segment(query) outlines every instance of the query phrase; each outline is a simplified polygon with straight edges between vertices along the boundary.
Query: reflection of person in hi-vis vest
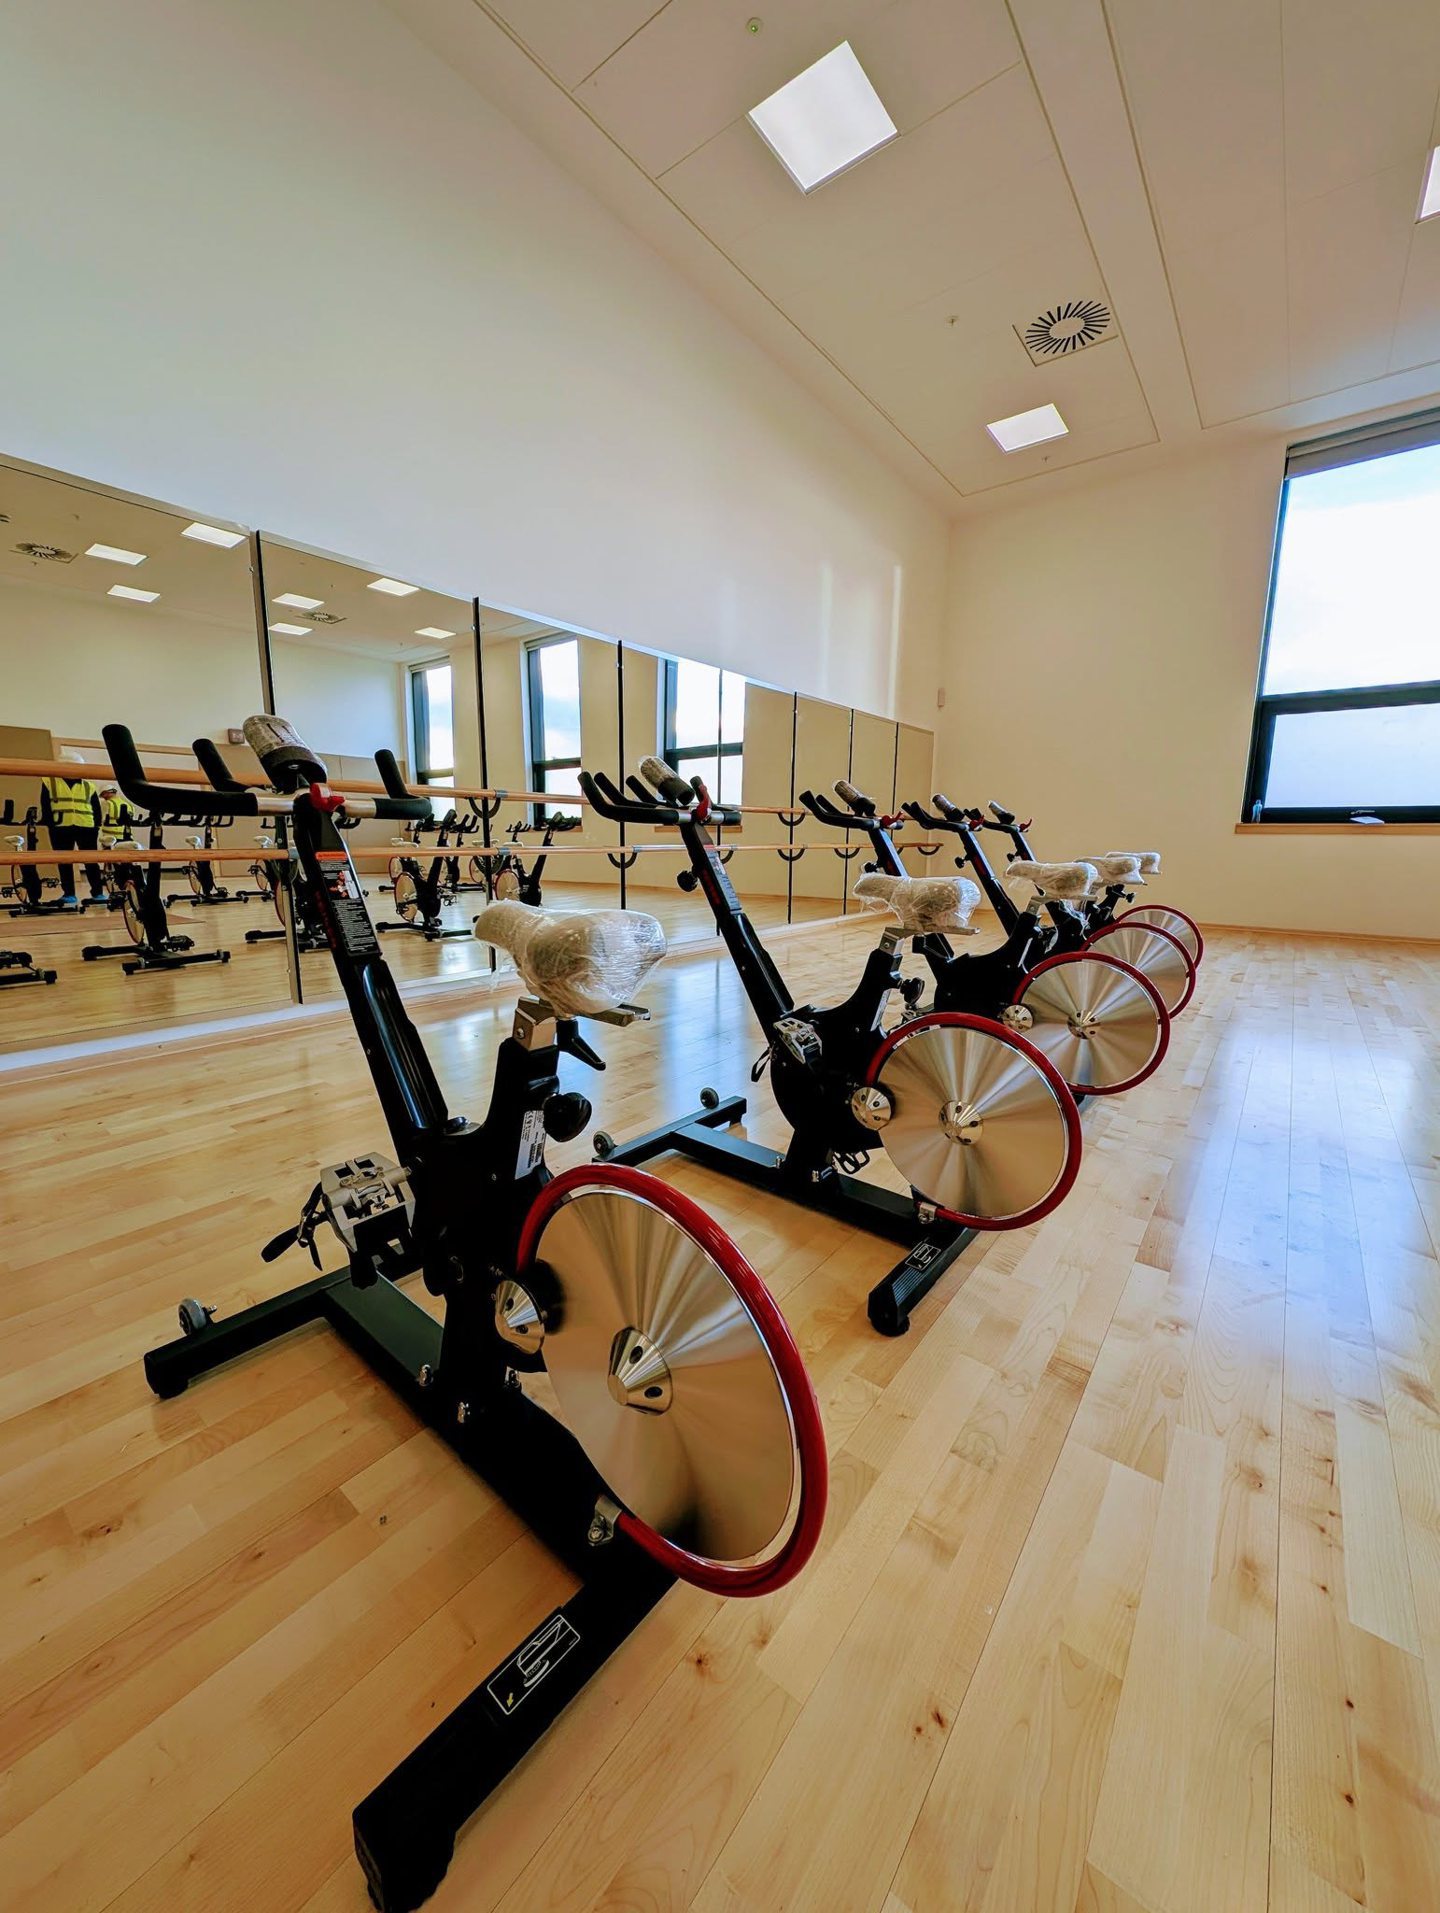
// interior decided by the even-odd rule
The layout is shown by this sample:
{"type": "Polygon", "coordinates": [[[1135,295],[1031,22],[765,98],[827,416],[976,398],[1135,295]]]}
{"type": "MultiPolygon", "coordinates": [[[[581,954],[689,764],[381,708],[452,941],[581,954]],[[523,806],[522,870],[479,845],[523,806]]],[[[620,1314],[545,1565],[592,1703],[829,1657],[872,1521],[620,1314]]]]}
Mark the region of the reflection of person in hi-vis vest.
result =
{"type": "Polygon", "coordinates": [[[113,849],[116,844],[130,841],[131,812],[114,785],[101,786],[99,794],[100,806],[100,846],[106,850],[113,849]]]}
{"type": "MultiPolygon", "coordinates": [[[[97,849],[101,819],[101,803],[95,787],[87,778],[56,775],[41,780],[41,819],[47,828],[51,848],[60,851],[97,849]]],[[[62,893],[59,906],[64,909],[76,909],[75,866],[67,861],[58,865],[62,893]]],[[[104,881],[99,863],[84,866],[92,897],[104,901],[104,881]]],[[[84,754],[68,747],[60,753],[65,762],[84,763],[84,754]]]]}

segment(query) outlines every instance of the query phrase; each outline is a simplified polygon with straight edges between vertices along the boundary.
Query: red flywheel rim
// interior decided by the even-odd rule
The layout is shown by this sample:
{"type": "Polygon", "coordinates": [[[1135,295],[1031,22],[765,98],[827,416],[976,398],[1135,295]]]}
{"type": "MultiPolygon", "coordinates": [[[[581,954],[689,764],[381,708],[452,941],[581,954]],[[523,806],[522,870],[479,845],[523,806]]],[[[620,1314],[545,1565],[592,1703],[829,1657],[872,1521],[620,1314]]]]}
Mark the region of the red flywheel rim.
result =
{"type": "Polygon", "coordinates": [[[517,1268],[523,1272],[535,1255],[545,1224],[567,1198],[585,1189],[610,1188],[643,1198],[675,1222],[721,1269],[746,1308],[774,1364],[789,1411],[797,1453],[799,1496],[795,1519],[782,1546],[765,1561],[734,1566],[696,1554],[668,1540],[626,1509],[617,1524],[638,1546],[677,1577],[710,1591],[731,1596],[761,1596],[782,1588],[802,1570],[814,1552],[823,1527],[828,1493],[828,1451],[818,1403],[798,1345],[773,1296],[724,1229],[689,1197],[662,1180],[628,1165],[596,1163],[576,1166],[551,1179],[540,1192],[526,1216],[517,1251],[517,1268]]]}

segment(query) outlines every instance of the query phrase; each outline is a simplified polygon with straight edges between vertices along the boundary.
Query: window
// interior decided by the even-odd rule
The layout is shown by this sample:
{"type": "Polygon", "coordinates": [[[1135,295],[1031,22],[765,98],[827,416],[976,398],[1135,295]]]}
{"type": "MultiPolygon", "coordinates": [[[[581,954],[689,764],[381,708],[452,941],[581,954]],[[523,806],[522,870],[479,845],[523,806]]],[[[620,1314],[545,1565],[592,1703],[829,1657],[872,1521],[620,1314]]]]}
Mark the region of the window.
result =
{"type": "Polygon", "coordinates": [[[666,659],[664,671],[664,756],[685,778],[700,777],[717,803],[739,805],[742,800],[745,677],[685,659],[666,659]]]}
{"type": "Polygon", "coordinates": [[[416,782],[453,788],[455,777],[453,713],[453,673],[449,661],[443,661],[413,667],[410,674],[411,708],[416,782]]]}
{"type": "Polygon", "coordinates": [[[1440,549],[1440,413],[1292,447],[1287,465],[1244,813],[1252,821],[1440,821],[1440,609],[1435,587],[1435,555],[1440,549]]]}
{"type": "MultiPolygon", "coordinates": [[[[579,795],[578,773],[581,763],[579,641],[572,638],[540,642],[527,649],[527,686],[532,790],[570,796],[579,795]]],[[[543,822],[548,815],[580,815],[579,806],[574,804],[535,805],[535,822],[543,822]]]]}

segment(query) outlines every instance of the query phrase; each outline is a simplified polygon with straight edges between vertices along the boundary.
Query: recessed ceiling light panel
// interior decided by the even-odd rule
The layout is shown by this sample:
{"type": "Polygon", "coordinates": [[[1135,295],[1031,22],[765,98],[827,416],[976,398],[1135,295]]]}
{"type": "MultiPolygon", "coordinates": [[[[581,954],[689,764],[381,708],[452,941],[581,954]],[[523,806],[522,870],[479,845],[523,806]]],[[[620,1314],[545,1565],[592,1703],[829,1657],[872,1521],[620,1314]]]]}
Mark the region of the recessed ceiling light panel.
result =
{"type": "Polygon", "coordinates": [[[185,527],[180,534],[184,537],[216,546],[229,549],[243,542],[245,534],[228,530],[197,521],[185,527]]]}
{"type": "Polygon", "coordinates": [[[368,588],[399,597],[411,595],[417,592],[419,588],[413,585],[401,582],[388,577],[380,577],[369,581],[368,588]]]}
{"type": "Polygon", "coordinates": [[[323,605],[324,601],[299,594],[289,592],[276,595],[273,599],[274,603],[300,610],[313,611],[323,605]]]}
{"type": "Polygon", "coordinates": [[[85,555],[129,566],[135,566],[145,561],[146,554],[101,543],[93,543],[86,551],[85,555]]]}
{"type": "Polygon", "coordinates": [[[754,108],[749,119],[802,191],[809,192],[895,138],[898,130],[847,41],[843,42],[754,108]]]}
{"type": "Polygon", "coordinates": [[[986,429],[1004,452],[1011,453],[1068,434],[1069,429],[1054,404],[1044,405],[988,424],[986,429]]]}
{"type": "Polygon", "coordinates": [[[126,600],[147,603],[154,602],[159,596],[159,592],[144,590],[119,584],[109,587],[107,595],[126,600]]]}
{"type": "Polygon", "coordinates": [[[307,637],[312,635],[312,627],[282,622],[272,622],[269,627],[270,632],[275,635],[290,637],[307,637]]]}
{"type": "Polygon", "coordinates": [[[457,633],[439,627],[429,626],[416,629],[415,635],[424,638],[438,640],[446,640],[454,637],[457,633]]]}
{"type": "Polygon", "coordinates": [[[1431,152],[1428,162],[1417,221],[1423,221],[1440,215],[1440,145],[1431,152]]]}

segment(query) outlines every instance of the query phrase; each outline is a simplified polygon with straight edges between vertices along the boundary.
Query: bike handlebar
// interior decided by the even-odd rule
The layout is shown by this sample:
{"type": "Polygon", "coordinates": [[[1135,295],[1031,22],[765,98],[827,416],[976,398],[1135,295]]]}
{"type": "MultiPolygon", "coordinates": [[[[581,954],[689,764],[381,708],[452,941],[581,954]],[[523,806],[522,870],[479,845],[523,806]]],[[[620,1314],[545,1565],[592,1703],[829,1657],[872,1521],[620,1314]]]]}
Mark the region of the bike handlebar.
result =
{"type": "Polygon", "coordinates": [[[852,813],[843,812],[824,798],[809,790],[799,792],[799,803],[819,821],[832,827],[844,829],[861,828],[873,820],[859,817],[852,813]]]}
{"type": "Polygon", "coordinates": [[[202,770],[215,790],[223,794],[239,794],[247,788],[234,777],[216,744],[208,736],[193,740],[192,749],[202,770]]]}
{"type": "MultiPolygon", "coordinates": [[[[101,732],[121,793],[154,818],[179,824],[191,817],[197,821],[269,816],[281,808],[272,794],[238,784],[219,759],[219,767],[231,788],[220,790],[192,786],[174,787],[149,779],[128,726],[108,723],[101,732]]],[[[410,797],[407,792],[403,797],[357,798],[352,807],[357,814],[398,821],[430,817],[429,800],[410,797]]],[[[211,770],[196,750],[208,777],[211,770]]]]}

